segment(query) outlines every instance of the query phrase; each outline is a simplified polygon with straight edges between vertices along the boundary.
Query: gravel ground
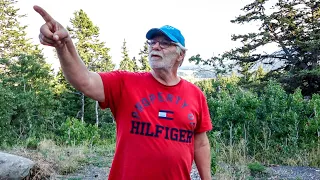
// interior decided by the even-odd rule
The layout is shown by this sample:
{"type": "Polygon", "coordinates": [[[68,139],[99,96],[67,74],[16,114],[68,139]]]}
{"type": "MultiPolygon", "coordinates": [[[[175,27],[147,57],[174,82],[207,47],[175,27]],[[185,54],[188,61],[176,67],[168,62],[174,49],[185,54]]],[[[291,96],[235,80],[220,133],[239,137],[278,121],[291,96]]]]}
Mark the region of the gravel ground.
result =
{"type": "MultiPolygon", "coordinates": [[[[273,166],[275,167],[269,167],[267,170],[268,174],[271,176],[266,179],[273,180],[320,180],[320,169],[318,168],[304,167],[278,166],[273,166]]],[[[195,166],[193,166],[193,168],[191,172],[191,179],[194,180],[201,180],[197,170],[195,166]]]]}
{"type": "MultiPolygon", "coordinates": [[[[110,169],[107,167],[98,167],[91,165],[89,165],[82,170],[77,172],[78,173],[71,174],[67,176],[59,175],[57,175],[51,179],[61,180],[72,179],[90,180],[94,179],[95,180],[106,180],[108,176],[108,173],[110,169]]],[[[197,170],[195,166],[193,166],[190,176],[192,180],[201,180],[197,170]]]]}
{"type": "Polygon", "coordinates": [[[106,180],[108,176],[109,170],[109,168],[107,167],[99,167],[91,165],[88,166],[81,170],[76,173],[65,176],[63,175],[57,175],[51,179],[60,180],[74,179],[89,180],[93,180],[91,179],[98,180],[106,180]]]}
{"type": "Polygon", "coordinates": [[[276,166],[274,167],[270,167],[268,171],[271,172],[272,175],[271,175],[270,179],[284,179],[291,180],[295,179],[304,180],[320,180],[320,170],[319,168],[303,167],[280,166],[276,166]]]}
{"type": "Polygon", "coordinates": [[[201,180],[200,177],[200,176],[196,167],[195,164],[193,164],[192,169],[190,175],[191,179],[194,180],[201,180]]]}
{"type": "MultiPolygon", "coordinates": [[[[298,180],[296,179],[303,180],[320,180],[320,168],[302,167],[279,166],[275,166],[267,169],[267,171],[269,175],[269,177],[262,179],[275,180],[298,180]]],[[[74,174],[73,174],[66,176],[62,176],[58,175],[52,178],[53,179],[61,180],[68,179],[73,179],[90,180],[94,179],[95,180],[106,180],[108,176],[109,168],[107,167],[98,167],[91,165],[89,165],[84,169],[74,174]]],[[[194,164],[190,175],[190,176],[192,180],[201,180],[195,165],[194,164]]]]}

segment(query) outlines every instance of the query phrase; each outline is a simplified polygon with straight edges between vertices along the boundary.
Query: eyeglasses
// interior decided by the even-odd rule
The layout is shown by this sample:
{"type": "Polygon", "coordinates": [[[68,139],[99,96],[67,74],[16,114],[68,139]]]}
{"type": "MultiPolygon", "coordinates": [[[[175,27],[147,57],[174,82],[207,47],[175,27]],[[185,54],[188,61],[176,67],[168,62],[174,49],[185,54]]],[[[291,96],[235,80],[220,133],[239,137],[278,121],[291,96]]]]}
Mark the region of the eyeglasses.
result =
{"type": "Polygon", "coordinates": [[[147,43],[152,47],[158,43],[159,42],[160,47],[163,49],[170,47],[172,45],[177,45],[173,42],[172,42],[165,40],[159,40],[161,41],[153,40],[148,40],[147,43]]]}

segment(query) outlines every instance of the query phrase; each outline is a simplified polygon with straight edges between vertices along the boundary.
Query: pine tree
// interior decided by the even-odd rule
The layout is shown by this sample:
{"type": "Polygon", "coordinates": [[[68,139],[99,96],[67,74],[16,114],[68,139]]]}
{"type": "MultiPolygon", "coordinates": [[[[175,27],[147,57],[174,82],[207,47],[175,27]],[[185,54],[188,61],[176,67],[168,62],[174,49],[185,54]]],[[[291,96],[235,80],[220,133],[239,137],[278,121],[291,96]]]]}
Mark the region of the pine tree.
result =
{"type": "Polygon", "coordinates": [[[264,70],[261,65],[260,65],[257,70],[253,73],[254,77],[254,81],[260,81],[263,77],[264,79],[265,74],[266,74],[264,70]]]}
{"type": "Polygon", "coordinates": [[[56,98],[60,101],[62,105],[60,110],[65,118],[66,120],[66,117],[70,117],[81,118],[81,99],[82,93],[75,91],[75,90],[67,81],[64,76],[61,68],[60,68],[54,80],[55,84],[54,85],[54,89],[56,96],[56,98]]]}
{"type": "MultiPolygon", "coordinates": [[[[112,71],[116,65],[112,63],[111,58],[108,53],[109,53],[110,49],[106,47],[105,42],[99,41],[99,27],[95,26],[86,13],[81,9],[74,13],[74,18],[70,19],[72,26],[67,28],[70,33],[71,37],[75,43],[76,47],[81,58],[90,71],[94,71],[98,72],[105,71],[112,71]]],[[[90,120],[94,117],[98,117],[96,113],[98,108],[97,103],[91,99],[85,98],[84,94],[80,92],[81,96],[81,107],[80,116],[83,123],[85,118],[90,120]],[[85,115],[85,106],[87,107],[86,110],[87,113],[85,115]]],[[[100,120],[96,119],[96,123],[100,120]]],[[[79,94],[76,91],[75,94],[79,94]]]]}
{"type": "Polygon", "coordinates": [[[233,67],[243,62],[249,62],[253,63],[255,67],[262,65],[272,70],[266,73],[266,77],[279,80],[288,92],[292,92],[299,87],[302,91],[302,95],[310,95],[320,92],[320,67],[319,63],[320,55],[320,12],[320,2],[315,0],[277,0],[271,7],[271,9],[265,9],[271,4],[267,5],[268,0],[255,0],[241,9],[244,13],[231,21],[232,23],[243,24],[255,22],[259,26],[255,32],[249,32],[245,34],[236,35],[232,35],[232,40],[242,42],[243,46],[234,48],[219,56],[206,60],[201,59],[200,56],[193,56],[189,61],[201,62],[205,64],[213,65],[217,62],[234,61],[233,67]],[[269,44],[277,44],[279,49],[272,53],[259,53],[259,49],[263,48],[269,44]],[[242,56],[245,51],[250,54],[246,57],[242,56]]]}
{"type": "Polygon", "coordinates": [[[111,58],[108,53],[109,53],[110,49],[105,46],[105,42],[101,42],[99,39],[100,32],[99,31],[99,27],[95,26],[86,13],[82,10],[74,12],[74,18],[71,19],[72,27],[67,27],[68,31],[69,31],[71,36],[75,43],[80,56],[88,68],[93,71],[109,71],[114,69],[115,65],[112,63],[111,58]]]}
{"type": "MultiPolygon", "coordinates": [[[[61,119],[60,112],[57,110],[61,103],[55,99],[52,85],[53,73],[49,66],[41,56],[20,55],[18,60],[13,62],[7,59],[0,59],[0,65],[5,64],[7,68],[5,72],[0,72],[0,86],[6,87],[7,95],[14,94],[13,98],[11,100],[15,103],[12,107],[13,113],[4,123],[5,125],[3,131],[0,127],[0,138],[2,133],[6,134],[6,137],[2,140],[11,139],[9,143],[14,143],[17,139],[24,140],[32,136],[42,137],[49,132],[53,132],[56,130],[55,123],[59,124],[59,120],[61,119]]],[[[2,107],[6,106],[9,102],[0,102],[0,106],[2,107]]]]}
{"type": "Polygon", "coordinates": [[[139,61],[141,65],[141,66],[140,70],[143,71],[150,71],[151,69],[151,68],[148,61],[148,45],[146,40],[142,49],[141,48],[139,53],[140,57],[139,61]]]}
{"type": "Polygon", "coordinates": [[[26,30],[27,26],[21,26],[20,23],[21,19],[27,15],[19,15],[19,9],[14,6],[18,1],[13,0],[0,0],[0,58],[6,58],[12,61],[11,57],[17,57],[22,54],[30,55],[39,54],[41,53],[37,46],[31,44],[26,36],[26,30]]]}
{"type": "MultiPolygon", "coordinates": [[[[250,84],[251,80],[252,82],[252,77],[253,73],[251,72],[250,71],[252,67],[255,64],[251,62],[239,62],[238,65],[239,65],[238,74],[239,72],[242,76],[240,80],[240,84],[250,84]]],[[[244,52],[242,56],[240,57],[244,57],[244,58],[249,56],[249,52],[244,52]]]]}
{"type": "Polygon", "coordinates": [[[136,58],[134,57],[133,56],[132,61],[134,65],[133,71],[136,72],[140,71],[139,70],[139,67],[138,67],[136,58]]]}
{"type": "Polygon", "coordinates": [[[54,95],[52,87],[53,72],[50,65],[46,63],[41,50],[35,45],[31,44],[26,36],[26,30],[27,26],[21,26],[20,22],[25,15],[20,15],[19,10],[14,6],[17,1],[11,0],[0,0],[0,84],[9,96],[7,97],[14,102],[0,102],[0,108],[13,103],[10,117],[4,122],[0,126],[4,125],[5,129],[0,129],[0,136],[2,140],[0,144],[10,139],[8,142],[13,143],[18,139],[22,140],[32,136],[40,137],[44,133],[53,132],[55,129],[55,123],[60,117],[59,112],[55,111],[59,106],[59,102],[54,99],[54,95]],[[6,134],[4,140],[1,133],[6,134]]]}
{"type": "Polygon", "coordinates": [[[134,72],[136,68],[136,66],[134,62],[135,61],[131,61],[133,60],[129,58],[128,51],[126,45],[126,41],[124,38],[122,49],[122,56],[123,54],[122,58],[123,58],[120,62],[120,68],[118,69],[123,70],[124,70],[132,72],[134,72]]]}

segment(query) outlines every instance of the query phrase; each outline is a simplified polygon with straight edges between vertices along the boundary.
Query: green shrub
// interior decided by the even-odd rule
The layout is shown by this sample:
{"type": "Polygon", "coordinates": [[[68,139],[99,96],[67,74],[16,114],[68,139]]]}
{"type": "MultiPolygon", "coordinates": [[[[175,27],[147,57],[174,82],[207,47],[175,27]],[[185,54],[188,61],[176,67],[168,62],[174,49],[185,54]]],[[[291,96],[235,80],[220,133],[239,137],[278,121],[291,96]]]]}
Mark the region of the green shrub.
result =
{"type": "Polygon", "coordinates": [[[247,166],[250,171],[251,176],[256,177],[263,177],[265,173],[266,167],[261,164],[258,162],[252,162],[254,163],[249,163],[247,166]]]}
{"type": "Polygon", "coordinates": [[[67,118],[66,122],[61,125],[60,130],[61,137],[59,138],[61,143],[63,144],[70,145],[77,145],[85,143],[89,143],[91,145],[97,144],[100,139],[99,130],[97,126],[85,123],[80,122],[78,119],[74,118],[67,118]]]}
{"type": "MultiPolygon", "coordinates": [[[[320,106],[319,95],[314,95],[309,99],[304,99],[299,88],[292,94],[286,93],[280,84],[273,81],[269,81],[264,88],[256,92],[247,89],[243,89],[233,81],[223,80],[217,81],[211,80],[204,82],[198,82],[198,85],[205,91],[214,129],[213,131],[220,134],[221,142],[223,146],[233,147],[237,144],[241,144],[241,141],[245,142],[243,152],[257,160],[265,164],[283,164],[290,165],[297,163],[301,165],[310,164],[314,164],[314,155],[303,155],[311,158],[302,158],[301,152],[306,151],[310,151],[315,148],[320,141],[320,123],[319,119],[320,106]],[[293,156],[298,157],[299,161],[292,161],[293,156]]],[[[212,144],[215,141],[211,140],[212,144]]],[[[213,139],[214,137],[208,137],[213,139]]]]}

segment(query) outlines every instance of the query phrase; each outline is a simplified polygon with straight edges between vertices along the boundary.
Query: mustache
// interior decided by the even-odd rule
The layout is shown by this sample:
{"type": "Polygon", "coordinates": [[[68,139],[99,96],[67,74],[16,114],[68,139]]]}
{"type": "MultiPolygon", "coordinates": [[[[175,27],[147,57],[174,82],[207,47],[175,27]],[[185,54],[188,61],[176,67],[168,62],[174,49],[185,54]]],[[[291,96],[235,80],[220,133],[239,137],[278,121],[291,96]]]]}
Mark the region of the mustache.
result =
{"type": "Polygon", "coordinates": [[[154,55],[159,56],[160,56],[162,59],[163,55],[161,52],[157,51],[151,51],[149,55],[152,56],[154,55]]]}

